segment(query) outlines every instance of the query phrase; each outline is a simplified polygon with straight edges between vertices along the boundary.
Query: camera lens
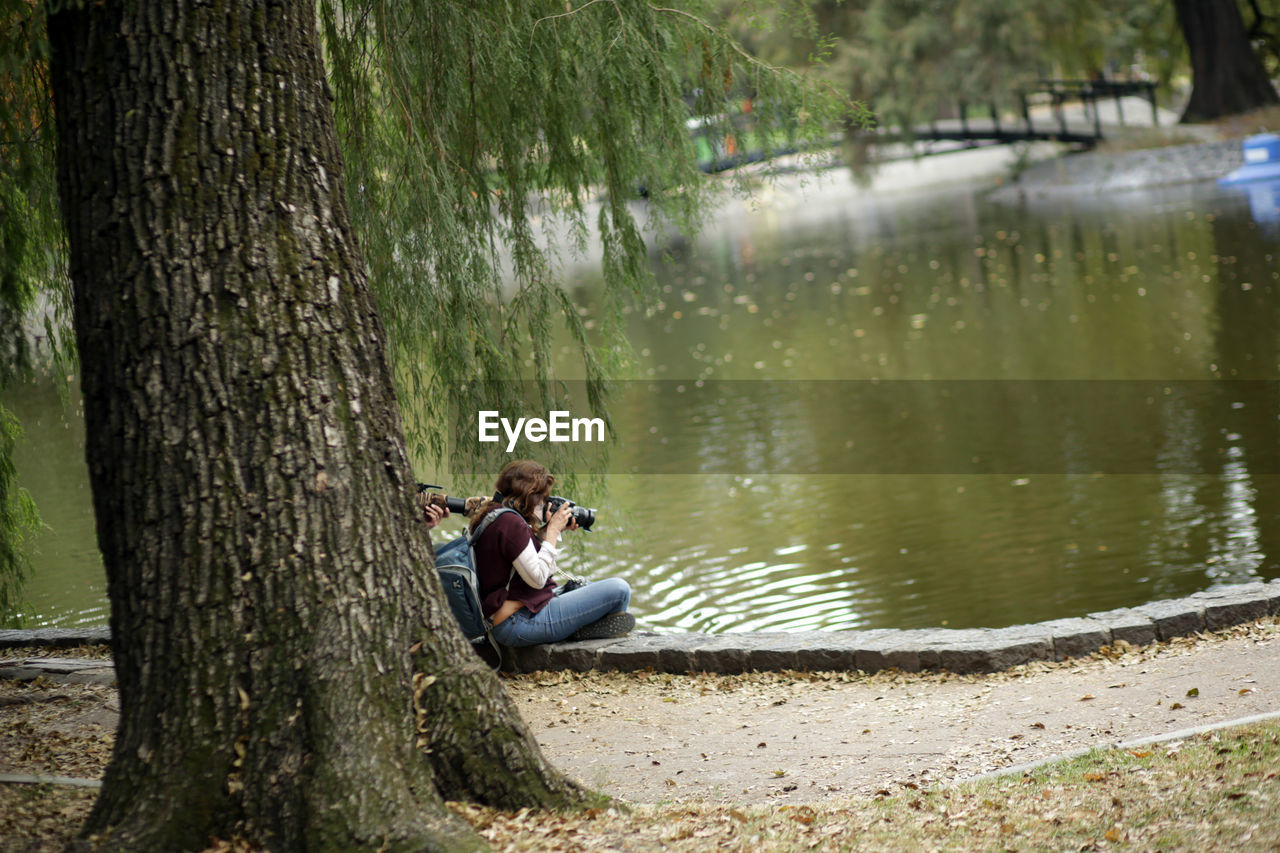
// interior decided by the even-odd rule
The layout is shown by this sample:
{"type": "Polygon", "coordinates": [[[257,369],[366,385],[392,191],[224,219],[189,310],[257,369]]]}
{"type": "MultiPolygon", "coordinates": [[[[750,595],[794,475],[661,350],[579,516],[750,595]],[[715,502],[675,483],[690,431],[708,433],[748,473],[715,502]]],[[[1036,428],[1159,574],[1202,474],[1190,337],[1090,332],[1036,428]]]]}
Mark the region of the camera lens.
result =
{"type": "Polygon", "coordinates": [[[574,506],[572,510],[572,514],[578,526],[584,530],[589,530],[595,519],[595,515],[593,510],[579,506],[574,506]]]}

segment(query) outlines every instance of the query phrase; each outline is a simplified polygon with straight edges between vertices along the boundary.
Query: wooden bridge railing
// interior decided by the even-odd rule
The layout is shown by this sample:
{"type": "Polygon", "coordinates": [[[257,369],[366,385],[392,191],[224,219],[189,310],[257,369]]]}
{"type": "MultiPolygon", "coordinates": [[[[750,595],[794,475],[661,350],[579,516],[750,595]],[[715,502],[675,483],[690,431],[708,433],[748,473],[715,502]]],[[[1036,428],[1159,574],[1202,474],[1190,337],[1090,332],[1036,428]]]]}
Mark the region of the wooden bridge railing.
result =
{"type": "MultiPolygon", "coordinates": [[[[1114,98],[1119,124],[1125,125],[1123,98],[1137,96],[1150,102],[1153,125],[1159,123],[1154,81],[1041,79],[1036,86],[1017,92],[1021,120],[1002,124],[1000,109],[995,103],[987,104],[981,113],[971,114],[971,104],[960,102],[957,106],[958,118],[938,119],[912,129],[882,128],[858,134],[859,143],[873,145],[935,141],[961,142],[970,147],[986,144],[1008,144],[1027,141],[1054,141],[1087,146],[1095,145],[1105,136],[1098,103],[1114,98]],[[1083,121],[1068,122],[1065,105],[1079,101],[1083,108],[1083,121]],[[1042,116],[1036,123],[1032,116],[1033,102],[1050,106],[1053,117],[1048,123],[1042,116]]],[[[792,153],[798,149],[786,145],[762,146],[757,136],[770,133],[767,129],[743,128],[742,133],[724,138],[701,123],[691,121],[691,133],[699,150],[699,165],[704,171],[717,172],[773,156],[792,153]]]]}
{"type": "Polygon", "coordinates": [[[1125,125],[1123,98],[1135,96],[1142,97],[1151,104],[1153,125],[1159,123],[1155,81],[1069,80],[1044,79],[1036,87],[1017,92],[1022,121],[1002,125],[1000,110],[993,102],[976,118],[971,112],[972,105],[964,102],[958,103],[958,120],[932,120],[927,127],[917,128],[910,133],[880,133],[878,141],[901,141],[906,139],[1006,143],[1036,140],[1050,140],[1091,145],[1102,139],[1104,135],[1099,102],[1114,98],[1119,124],[1125,125]],[[1042,117],[1038,125],[1032,118],[1032,104],[1037,101],[1050,104],[1053,118],[1047,126],[1042,117]],[[1071,102],[1080,102],[1084,111],[1084,123],[1069,125],[1064,107],[1071,102]]]}
{"type": "Polygon", "coordinates": [[[1102,79],[1080,80],[1059,80],[1045,79],[1040,81],[1038,89],[1020,92],[1024,119],[1030,124],[1027,105],[1028,94],[1049,93],[1060,127],[1065,125],[1062,119],[1062,107],[1067,101],[1077,100],[1089,107],[1093,115],[1095,130],[1100,139],[1102,134],[1100,118],[1097,106],[1100,99],[1114,98],[1120,125],[1124,125],[1123,97],[1142,96],[1151,104],[1153,126],[1159,123],[1154,81],[1117,81],[1102,79]]]}

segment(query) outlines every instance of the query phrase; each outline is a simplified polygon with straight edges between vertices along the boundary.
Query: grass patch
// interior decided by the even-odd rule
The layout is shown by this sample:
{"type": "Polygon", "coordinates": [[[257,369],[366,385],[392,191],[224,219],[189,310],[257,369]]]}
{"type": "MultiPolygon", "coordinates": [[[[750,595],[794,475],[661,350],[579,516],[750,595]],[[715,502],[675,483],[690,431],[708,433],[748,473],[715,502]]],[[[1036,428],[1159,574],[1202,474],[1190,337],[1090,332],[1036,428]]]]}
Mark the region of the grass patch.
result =
{"type": "Polygon", "coordinates": [[[1229,137],[1242,137],[1263,132],[1273,132],[1280,131],[1280,106],[1273,106],[1218,120],[1215,124],[1223,135],[1229,137]]]}
{"type": "Polygon", "coordinates": [[[1093,150],[1104,154],[1117,154],[1126,152],[1204,143],[1205,139],[1203,135],[1180,125],[1152,127],[1131,127],[1107,130],[1108,134],[1093,150]]]}
{"type": "Polygon", "coordinates": [[[1178,124],[1149,127],[1128,126],[1107,129],[1108,135],[1092,150],[1106,154],[1117,154],[1134,151],[1203,143],[1209,139],[1239,139],[1259,133],[1280,131],[1280,107],[1268,107],[1242,114],[1221,119],[1206,125],[1186,125],[1178,124]]]}
{"type": "Polygon", "coordinates": [[[907,784],[869,800],[748,808],[691,804],[634,807],[628,811],[596,810],[570,815],[529,812],[509,814],[467,805],[454,805],[498,850],[544,851],[588,849],[765,851],[809,849],[838,850],[1029,850],[1048,849],[1099,850],[1117,846],[1144,849],[1274,849],[1280,845],[1280,823],[1273,818],[1280,803],[1280,723],[1272,722],[1140,749],[1100,751],[1026,774],[925,791],[907,784]]]}

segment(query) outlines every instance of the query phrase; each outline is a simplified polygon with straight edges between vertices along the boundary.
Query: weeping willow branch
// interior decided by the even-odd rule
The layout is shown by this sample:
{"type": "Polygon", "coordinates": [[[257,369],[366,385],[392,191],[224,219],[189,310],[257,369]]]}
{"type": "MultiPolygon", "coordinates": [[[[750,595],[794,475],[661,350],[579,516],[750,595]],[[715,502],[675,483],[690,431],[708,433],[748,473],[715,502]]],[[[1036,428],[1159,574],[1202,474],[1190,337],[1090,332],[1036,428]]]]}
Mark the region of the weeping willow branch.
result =
{"type": "MultiPolygon", "coordinates": [[[[372,58],[330,69],[340,129],[346,141],[352,212],[393,341],[412,446],[421,456],[443,458],[456,414],[476,402],[473,379],[529,381],[512,389],[546,388],[551,378],[584,378],[594,405],[606,404],[608,379],[627,358],[620,336],[589,338],[572,301],[562,298],[559,265],[562,251],[582,251],[593,231],[603,245],[605,292],[591,310],[615,334],[629,299],[644,300],[652,285],[644,229],[668,226],[690,233],[716,190],[699,170],[686,124],[691,117],[726,127],[745,96],[759,105],[755,114],[803,138],[820,138],[850,106],[800,74],[763,63],[713,25],[717,7],[702,1],[677,9],[636,0],[592,0],[563,12],[556,2],[413,0],[320,0],[331,56],[372,58]],[[552,340],[564,335],[582,357],[577,364],[553,358],[552,340]],[[557,230],[570,236],[562,246],[557,230]]],[[[539,400],[490,400],[490,405],[537,408],[539,400]]]]}

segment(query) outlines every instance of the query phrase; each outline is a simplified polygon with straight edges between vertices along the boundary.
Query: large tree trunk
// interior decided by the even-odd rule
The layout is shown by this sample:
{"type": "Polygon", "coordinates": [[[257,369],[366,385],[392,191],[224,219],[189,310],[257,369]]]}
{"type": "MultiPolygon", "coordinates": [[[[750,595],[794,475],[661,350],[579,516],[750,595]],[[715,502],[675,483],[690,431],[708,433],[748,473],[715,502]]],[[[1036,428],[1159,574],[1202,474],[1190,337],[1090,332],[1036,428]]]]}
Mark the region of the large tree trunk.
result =
{"type": "Polygon", "coordinates": [[[1261,62],[1255,54],[1247,36],[1237,0],[1174,0],[1180,26],[1188,46],[1193,74],[1193,93],[1180,121],[1188,123],[1204,121],[1248,111],[1280,102],[1261,62]]]}
{"type": "Polygon", "coordinates": [[[497,680],[470,651],[443,603],[416,507],[384,343],[347,215],[340,165],[310,0],[231,4],[109,0],[69,5],[49,17],[62,201],[69,238],[90,467],[100,544],[107,572],[122,715],[116,748],[83,842],[126,851],[202,849],[211,837],[239,835],[275,850],[454,849],[480,841],[443,806],[442,795],[508,806],[566,804],[583,794],[547,765],[497,680]],[[413,680],[415,661],[423,673],[415,719],[413,680]]]}

